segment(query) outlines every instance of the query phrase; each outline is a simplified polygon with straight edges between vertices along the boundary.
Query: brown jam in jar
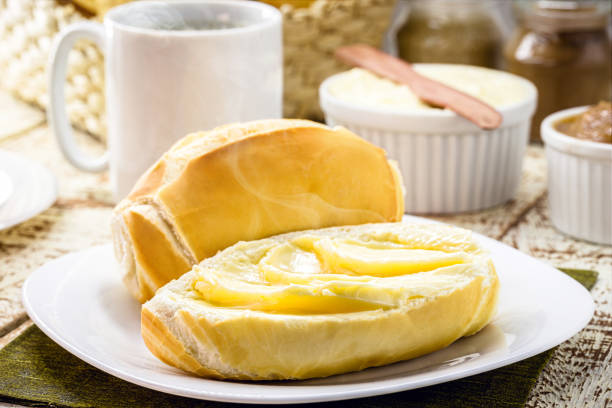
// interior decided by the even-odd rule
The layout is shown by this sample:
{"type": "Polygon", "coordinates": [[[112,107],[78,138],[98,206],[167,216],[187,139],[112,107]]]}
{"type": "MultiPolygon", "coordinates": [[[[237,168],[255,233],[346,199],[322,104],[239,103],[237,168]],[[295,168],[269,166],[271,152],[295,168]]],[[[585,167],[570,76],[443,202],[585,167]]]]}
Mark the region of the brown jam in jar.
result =
{"type": "Polygon", "coordinates": [[[536,86],[539,92],[538,105],[533,121],[531,137],[532,141],[540,140],[539,130],[541,121],[551,113],[571,107],[594,104],[601,100],[611,98],[612,80],[612,49],[607,28],[610,10],[609,1],[523,1],[517,3],[519,14],[519,26],[513,37],[506,46],[504,53],[507,69],[511,72],[531,80],[536,86]]]}
{"type": "Polygon", "coordinates": [[[494,1],[470,0],[414,0],[406,4],[406,19],[397,34],[397,47],[398,55],[403,59],[412,63],[424,62],[433,63],[452,63],[497,68],[501,62],[501,52],[503,47],[502,36],[495,19],[499,3],[494,1]]]}
{"type": "Polygon", "coordinates": [[[577,115],[561,120],[554,124],[554,128],[560,132],[577,138],[596,142],[612,144],[612,104],[609,102],[602,101],[598,104],[591,107],[581,114],[577,115]]]}

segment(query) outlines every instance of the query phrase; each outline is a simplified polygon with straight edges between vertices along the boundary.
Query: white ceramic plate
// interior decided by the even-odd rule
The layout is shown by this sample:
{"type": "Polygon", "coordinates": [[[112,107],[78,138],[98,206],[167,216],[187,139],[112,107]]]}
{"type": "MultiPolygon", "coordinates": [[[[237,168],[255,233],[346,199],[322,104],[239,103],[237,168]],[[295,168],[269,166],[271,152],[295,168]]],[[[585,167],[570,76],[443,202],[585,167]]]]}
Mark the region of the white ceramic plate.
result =
{"type": "Polygon", "coordinates": [[[12,194],[13,190],[13,184],[10,178],[6,172],[0,170],[0,207],[5,203],[12,194]]]}
{"type": "Polygon", "coordinates": [[[55,202],[57,195],[57,184],[54,175],[42,165],[14,153],[0,150],[0,201],[2,201],[2,191],[5,185],[1,178],[3,172],[8,178],[12,189],[5,198],[5,202],[0,204],[0,230],[6,229],[29,219],[50,207],[55,202]]]}
{"type": "MultiPolygon", "coordinates": [[[[482,244],[491,251],[500,279],[499,313],[492,323],[476,335],[459,340],[447,348],[420,358],[354,373],[307,381],[265,382],[252,383],[211,380],[194,377],[161,363],[146,348],[140,336],[140,306],[128,293],[121,283],[110,244],[63,256],[41,267],[28,278],[23,288],[23,298],[28,314],[45,333],[70,352],[100,369],[130,382],[164,392],[201,399],[247,403],[301,403],[349,399],[390,393],[432,385],[488,371],[532,356],[565,341],[584,327],[592,316],[594,305],[589,292],[573,279],[553,268],[499,242],[477,235],[482,244]]],[[[414,217],[406,217],[410,221],[425,221],[414,217]]]]}

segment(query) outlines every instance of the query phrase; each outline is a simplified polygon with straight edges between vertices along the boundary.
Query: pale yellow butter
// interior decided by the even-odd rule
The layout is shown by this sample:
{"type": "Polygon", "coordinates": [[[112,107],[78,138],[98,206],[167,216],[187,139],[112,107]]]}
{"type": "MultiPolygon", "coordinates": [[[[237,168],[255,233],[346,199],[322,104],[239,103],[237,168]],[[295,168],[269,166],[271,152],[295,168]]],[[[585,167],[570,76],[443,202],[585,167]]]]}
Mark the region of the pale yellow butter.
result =
{"type": "MultiPolygon", "coordinates": [[[[529,94],[526,84],[522,81],[505,72],[475,66],[444,64],[415,64],[414,68],[423,75],[478,98],[497,108],[508,106],[523,101],[529,94]]],[[[409,87],[378,76],[364,69],[355,68],[338,75],[329,85],[329,92],[338,99],[355,104],[392,110],[439,109],[428,105],[422,101],[411,91],[409,87]]]]}
{"type": "MultiPolygon", "coordinates": [[[[415,227],[410,235],[380,237],[375,234],[350,237],[319,236],[311,234],[297,235],[294,239],[283,242],[259,241],[263,256],[245,262],[232,256],[227,257],[218,268],[194,267],[197,272],[194,287],[203,300],[218,306],[243,308],[278,313],[343,313],[400,307],[415,298],[419,298],[467,284],[477,275],[489,275],[488,263],[479,250],[471,246],[468,236],[461,237],[457,248],[451,237],[431,240],[415,227]]],[[[258,242],[252,242],[253,250],[258,242]]],[[[436,231],[429,226],[428,231],[436,231]]]]}

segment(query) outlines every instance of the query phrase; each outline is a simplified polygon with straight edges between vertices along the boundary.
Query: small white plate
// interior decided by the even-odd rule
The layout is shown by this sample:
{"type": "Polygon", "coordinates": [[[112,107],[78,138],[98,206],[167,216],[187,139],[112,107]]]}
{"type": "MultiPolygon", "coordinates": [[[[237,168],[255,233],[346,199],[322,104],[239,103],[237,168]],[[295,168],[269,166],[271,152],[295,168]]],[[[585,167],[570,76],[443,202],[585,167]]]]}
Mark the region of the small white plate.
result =
{"type": "Polygon", "coordinates": [[[6,229],[29,219],[50,207],[55,201],[57,197],[57,183],[54,175],[42,165],[14,153],[0,150],[0,196],[2,196],[3,183],[1,177],[3,173],[7,176],[12,188],[4,203],[0,203],[0,230],[6,229]]]}
{"type": "MultiPolygon", "coordinates": [[[[146,348],[140,334],[140,305],[132,299],[121,283],[110,244],[63,256],[41,267],[28,278],[23,288],[23,298],[28,314],[45,333],[67,350],[95,367],[135,384],[168,393],[201,399],[246,403],[303,403],[349,399],[397,392],[445,382],[480,373],[519,361],[551,348],[568,339],[584,327],[593,315],[594,304],[588,291],[577,282],[563,273],[514,249],[491,239],[477,235],[482,244],[490,250],[500,279],[500,295],[498,315],[489,326],[474,336],[462,339],[444,349],[416,359],[353,373],[306,381],[244,382],[210,380],[195,377],[161,363],[146,348]]],[[[416,217],[406,217],[408,221],[426,222],[416,217]]]]}
{"type": "Polygon", "coordinates": [[[10,178],[6,172],[0,170],[0,207],[6,202],[13,192],[13,184],[10,178]]]}

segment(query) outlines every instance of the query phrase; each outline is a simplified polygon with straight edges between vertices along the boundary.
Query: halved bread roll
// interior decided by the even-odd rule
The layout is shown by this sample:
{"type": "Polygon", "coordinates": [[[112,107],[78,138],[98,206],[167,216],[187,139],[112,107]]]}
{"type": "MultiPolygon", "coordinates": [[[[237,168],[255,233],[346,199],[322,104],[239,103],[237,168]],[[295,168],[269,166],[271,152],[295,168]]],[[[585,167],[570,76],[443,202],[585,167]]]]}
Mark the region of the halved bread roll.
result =
{"type": "Polygon", "coordinates": [[[339,227],[290,233],[255,241],[238,243],[205,260],[180,278],[164,286],[142,307],[142,333],[145,343],[154,355],[171,365],[205,377],[251,380],[301,379],[344,373],[412,358],[443,348],[461,337],[476,333],[490,321],[494,313],[498,295],[498,279],[491,259],[466,230],[435,224],[409,224],[400,222],[339,227]]]}
{"type": "Polygon", "coordinates": [[[291,231],[325,227],[400,220],[404,210],[402,181],[395,164],[387,160],[385,152],[343,128],[332,128],[307,120],[263,120],[219,127],[211,131],[191,134],[179,141],[141,177],[129,196],[116,207],[112,219],[113,241],[125,283],[132,294],[141,302],[146,301],[164,284],[188,271],[192,265],[241,240],[251,240],[291,231]]]}

